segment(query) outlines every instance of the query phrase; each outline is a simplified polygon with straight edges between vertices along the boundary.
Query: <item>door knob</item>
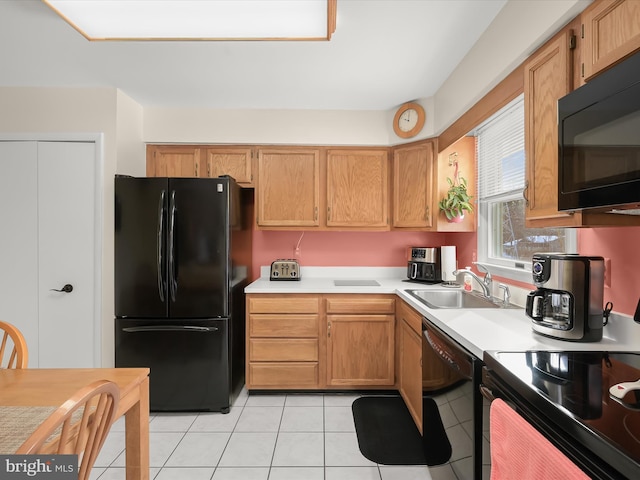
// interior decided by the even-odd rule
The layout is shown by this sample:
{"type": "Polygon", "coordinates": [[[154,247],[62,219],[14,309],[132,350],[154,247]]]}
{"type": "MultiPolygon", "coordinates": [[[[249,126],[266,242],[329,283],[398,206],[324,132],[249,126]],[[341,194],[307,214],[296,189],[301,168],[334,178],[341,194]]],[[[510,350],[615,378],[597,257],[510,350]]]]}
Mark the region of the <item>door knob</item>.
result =
{"type": "Polygon", "coordinates": [[[73,291],[73,287],[71,284],[67,284],[63,286],[62,289],[50,289],[50,291],[54,291],[59,292],[69,293],[73,291]]]}

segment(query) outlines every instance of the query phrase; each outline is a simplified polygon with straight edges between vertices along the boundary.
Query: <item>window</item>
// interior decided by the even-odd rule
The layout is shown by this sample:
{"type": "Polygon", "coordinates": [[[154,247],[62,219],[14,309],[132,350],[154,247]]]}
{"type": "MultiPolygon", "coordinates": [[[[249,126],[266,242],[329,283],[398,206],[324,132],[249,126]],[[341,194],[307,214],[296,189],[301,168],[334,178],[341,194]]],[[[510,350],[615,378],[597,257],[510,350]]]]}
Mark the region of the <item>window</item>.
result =
{"type": "Polygon", "coordinates": [[[531,282],[531,258],[534,253],[553,252],[575,252],[576,248],[575,232],[571,229],[557,228],[525,228],[525,206],[522,194],[525,176],[524,131],[524,107],[523,96],[520,96],[481,125],[473,132],[477,138],[478,180],[478,262],[489,265],[492,273],[518,280],[531,282]]]}

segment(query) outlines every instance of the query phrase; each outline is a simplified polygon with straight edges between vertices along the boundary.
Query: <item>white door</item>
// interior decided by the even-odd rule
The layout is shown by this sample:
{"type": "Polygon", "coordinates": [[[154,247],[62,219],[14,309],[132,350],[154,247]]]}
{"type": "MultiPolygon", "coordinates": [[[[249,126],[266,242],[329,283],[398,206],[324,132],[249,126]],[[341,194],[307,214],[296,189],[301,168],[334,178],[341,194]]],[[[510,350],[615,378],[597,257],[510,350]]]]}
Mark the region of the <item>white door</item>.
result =
{"type": "Polygon", "coordinates": [[[37,189],[37,144],[33,142],[0,142],[0,319],[16,325],[22,332],[26,339],[30,351],[29,366],[38,367],[38,303],[37,299],[38,283],[38,225],[37,206],[38,202],[37,189]]]}
{"type": "Polygon", "coordinates": [[[4,217],[8,218],[14,228],[7,228],[7,238],[1,241],[0,265],[12,262],[21,281],[14,283],[3,269],[0,273],[0,318],[15,324],[24,332],[29,348],[29,366],[42,368],[65,367],[94,367],[96,340],[99,330],[95,315],[95,165],[95,144],[91,142],[0,142],[0,190],[7,184],[11,190],[11,199],[0,193],[0,225],[5,225],[4,217]],[[73,289],[69,292],[56,292],[68,284],[73,289]],[[10,185],[18,178],[22,188],[10,185]],[[12,243],[12,248],[4,248],[6,243],[12,243]],[[29,289],[23,287],[26,279],[29,289]]]}

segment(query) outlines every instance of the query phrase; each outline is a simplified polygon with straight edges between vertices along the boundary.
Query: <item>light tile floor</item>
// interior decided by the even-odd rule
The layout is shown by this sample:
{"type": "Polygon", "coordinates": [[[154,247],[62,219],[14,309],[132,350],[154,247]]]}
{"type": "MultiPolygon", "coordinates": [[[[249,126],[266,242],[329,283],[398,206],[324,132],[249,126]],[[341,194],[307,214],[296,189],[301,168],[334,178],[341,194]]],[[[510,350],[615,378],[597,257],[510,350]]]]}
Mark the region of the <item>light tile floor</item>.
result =
{"type": "MultiPolygon", "coordinates": [[[[359,451],[351,407],[352,402],[361,395],[331,394],[248,395],[244,390],[228,414],[214,413],[190,413],[152,414],[150,421],[150,478],[156,480],[428,480],[457,480],[449,464],[437,467],[415,466],[384,466],[369,461],[359,451]]],[[[113,426],[92,471],[91,480],[124,480],[124,422],[121,418],[113,426]]]]}

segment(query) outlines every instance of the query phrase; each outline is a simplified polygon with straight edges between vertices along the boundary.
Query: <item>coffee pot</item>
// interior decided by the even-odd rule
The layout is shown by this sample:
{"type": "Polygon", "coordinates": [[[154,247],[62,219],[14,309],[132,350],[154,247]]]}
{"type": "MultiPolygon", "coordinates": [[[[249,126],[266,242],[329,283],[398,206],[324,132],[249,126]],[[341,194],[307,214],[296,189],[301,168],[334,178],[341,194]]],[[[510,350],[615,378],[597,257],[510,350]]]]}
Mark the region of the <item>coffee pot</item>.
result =
{"type": "Polygon", "coordinates": [[[526,315],[532,319],[532,328],[537,333],[562,340],[582,342],[600,341],[602,337],[603,321],[604,276],[604,257],[559,253],[534,254],[532,258],[532,270],[533,282],[538,289],[527,294],[526,315]]]}

